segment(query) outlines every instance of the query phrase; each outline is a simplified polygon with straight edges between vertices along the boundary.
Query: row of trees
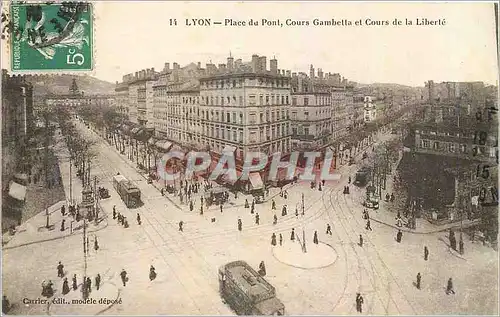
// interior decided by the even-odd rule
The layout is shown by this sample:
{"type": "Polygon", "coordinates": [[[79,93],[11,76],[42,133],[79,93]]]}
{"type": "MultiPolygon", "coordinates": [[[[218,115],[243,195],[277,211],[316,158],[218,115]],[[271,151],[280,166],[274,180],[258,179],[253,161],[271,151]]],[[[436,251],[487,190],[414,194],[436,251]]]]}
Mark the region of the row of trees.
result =
{"type": "Polygon", "coordinates": [[[93,148],[95,142],[84,138],[76,129],[72,121],[72,114],[64,107],[58,107],[56,111],[58,124],[65,139],[65,141],[70,153],[70,164],[73,164],[77,169],[77,174],[85,185],[90,185],[90,168],[92,160],[97,156],[93,148]]]}

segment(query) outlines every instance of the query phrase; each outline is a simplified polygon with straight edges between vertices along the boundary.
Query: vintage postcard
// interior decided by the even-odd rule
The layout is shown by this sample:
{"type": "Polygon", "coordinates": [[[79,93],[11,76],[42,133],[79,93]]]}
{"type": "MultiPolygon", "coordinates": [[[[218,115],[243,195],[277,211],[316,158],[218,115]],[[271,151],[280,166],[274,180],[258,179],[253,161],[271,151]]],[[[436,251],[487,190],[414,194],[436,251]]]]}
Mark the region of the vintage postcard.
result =
{"type": "Polygon", "coordinates": [[[13,315],[499,315],[498,184],[498,1],[483,2],[185,1],[2,1],[2,150],[2,313],[13,315]]]}

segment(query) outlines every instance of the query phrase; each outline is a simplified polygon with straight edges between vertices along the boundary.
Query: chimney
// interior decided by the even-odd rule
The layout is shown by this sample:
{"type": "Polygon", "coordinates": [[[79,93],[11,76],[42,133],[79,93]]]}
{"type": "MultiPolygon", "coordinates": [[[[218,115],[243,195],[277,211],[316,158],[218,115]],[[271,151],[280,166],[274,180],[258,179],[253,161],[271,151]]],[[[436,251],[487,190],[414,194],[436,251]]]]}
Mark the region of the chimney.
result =
{"type": "Polygon", "coordinates": [[[200,69],[201,69],[201,62],[198,62],[197,64],[197,68],[200,69]]]}
{"type": "Polygon", "coordinates": [[[286,73],[286,77],[291,77],[291,70],[287,70],[286,73]]]}
{"type": "Polygon", "coordinates": [[[321,68],[319,68],[318,71],[318,77],[319,79],[323,79],[323,72],[321,68]]]}
{"type": "Polygon", "coordinates": [[[165,63],[164,66],[164,71],[166,71],[166,72],[170,71],[170,63],[165,63]]]}
{"type": "Polygon", "coordinates": [[[179,64],[175,62],[173,64],[173,69],[175,70],[179,69],[179,64]]]}
{"type": "Polygon", "coordinates": [[[135,72],[135,79],[139,79],[139,72],[135,72]]]}
{"type": "Polygon", "coordinates": [[[230,56],[227,59],[227,67],[229,71],[233,70],[234,62],[234,58],[230,56]]]}
{"type": "Polygon", "coordinates": [[[153,76],[155,72],[155,70],[154,66],[152,69],[151,67],[151,72],[153,76]]]}
{"type": "Polygon", "coordinates": [[[265,73],[266,71],[267,73],[267,60],[266,56],[261,56],[260,58],[259,56],[260,71],[265,73]]]}
{"type": "Polygon", "coordinates": [[[218,67],[221,72],[225,72],[226,70],[226,65],[224,64],[219,64],[218,67]]]}
{"type": "Polygon", "coordinates": [[[270,69],[271,73],[275,74],[279,74],[279,71],[277,67],[278,67],[278,63],[276,59],[273,57],[274,58],[270,60],[270,69]]]}
{"type": "Polygon", "coordinates": [[[312,64],[310,66],[310,78],[313,79],[315,78],[315,70],[312,64]]]}
{"type": "Polygon", "coordinates": [[[298,85],[297,89],[297,93],[298,91],[299,93],[303,91],[303,76],[299,76],[298,78],[297,87],[298,85]]]}
{"type": "Polygon", "coordinates": [[[252,59],[251,64],[252,68],[252,72],[256,73],[258,71],[259,67],[259,56],[255,54],[253,56],[252,54],[252,59]]]}
{"type": "Polygon", "coordinates": [[[292,75],[293,78],[296,78],[297,77],[297,73],[295,72],[293,72],[292,75]]]}
{"type": "Polygon", "coordinates": [[[282,76],[286,76],[286,70],[284,69],[282,69],[282,76]]]}

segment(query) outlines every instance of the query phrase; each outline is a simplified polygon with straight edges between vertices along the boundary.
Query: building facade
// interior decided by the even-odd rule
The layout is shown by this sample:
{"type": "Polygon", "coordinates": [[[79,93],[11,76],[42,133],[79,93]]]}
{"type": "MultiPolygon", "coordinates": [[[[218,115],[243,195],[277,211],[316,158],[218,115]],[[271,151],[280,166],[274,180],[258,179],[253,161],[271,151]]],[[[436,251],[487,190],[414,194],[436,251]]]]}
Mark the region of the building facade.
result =
{"type": "Polygon", "coordinates": [[[290,108],[290,117],[292,129],[292,148],[304,150],[314,150],[322,148],[330,144],[332,137],[332,116],[333,112],[332,103],[332,96],[328,85],[322,85],[314,82],[304,73],[292,74],[292,75],[292,90],[291,94],[292,100],[290,108]]]}
{"type": "Polygon", "coordinates": [[[232,57],[228,58],[227,64],[221,64],[217,67],[211,63],[207,65],[207,74],[200,79],[200,111],[203,136],[202,143],[207,144],[213,152],[220,153],[225,149],[235,151],[237,159],[242,159],[247,152],[264,152],[270,155],[275,152],[289,153],[291,148],[291,134],[289,114],[290,99],[290,72],[278,71],[276,59],[270,60],[270,70],[267,70],[266,56],[253,55],[250,63],[244,63],[239,59],[235,61],[232,57]]]}
{"type": "Polygon", "coordinates": [[[377,110],[376,106],[373,102],[373,98],[370,96],[365,96],[364,99],[364,121],[365,123],[373,121],[377,118],[377,110]]]}

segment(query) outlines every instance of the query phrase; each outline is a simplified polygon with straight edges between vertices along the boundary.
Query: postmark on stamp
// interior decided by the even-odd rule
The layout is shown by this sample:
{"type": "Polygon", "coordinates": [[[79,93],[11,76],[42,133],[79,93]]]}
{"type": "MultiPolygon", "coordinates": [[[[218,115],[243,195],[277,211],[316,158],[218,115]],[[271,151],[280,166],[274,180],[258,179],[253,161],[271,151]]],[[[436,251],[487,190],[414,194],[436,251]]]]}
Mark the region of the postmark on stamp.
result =
{"type": "Polygon", "coordinates": [[[10,48],[11,68],[12,72],[47,71],[89,71],[93,69],[93,31],[92,4],[79,2],[63,2],[61,3],[12,3],[10,7],[10,16],[12,33],[10,39],[10,48]]]}

